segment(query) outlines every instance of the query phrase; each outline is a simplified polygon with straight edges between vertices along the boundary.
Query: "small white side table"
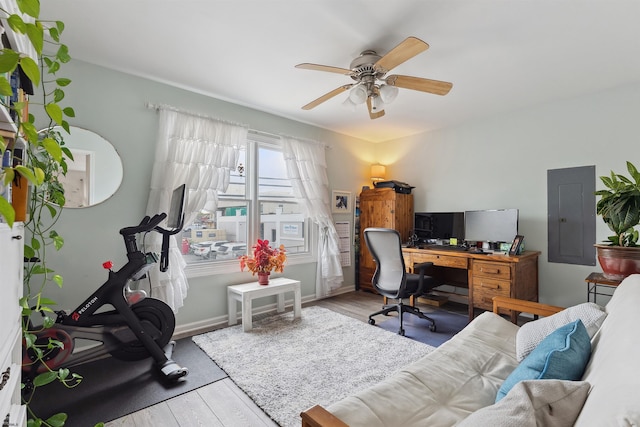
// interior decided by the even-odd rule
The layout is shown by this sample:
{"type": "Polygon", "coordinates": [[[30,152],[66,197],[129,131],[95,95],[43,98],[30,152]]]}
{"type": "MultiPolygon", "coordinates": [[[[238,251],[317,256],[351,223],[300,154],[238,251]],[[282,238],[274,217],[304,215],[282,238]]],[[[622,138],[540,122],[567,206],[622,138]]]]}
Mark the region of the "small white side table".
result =
{"type": "Polygon", "coordinates": [[[294,318],[301,318],[301,292],[300,281],[279,277],[270,280],[268,285],[259,285],[257,281],[243,284],[228,286],[227,290],[228,300],[228,324],[233,325],[237,324],[237,302],[241,302],[243,331],[246,332],[252,330],[252,300],[256,298],[277,295],[277,312],[284,312],[284,293],[289,292],[294,292],[294,318]]]}

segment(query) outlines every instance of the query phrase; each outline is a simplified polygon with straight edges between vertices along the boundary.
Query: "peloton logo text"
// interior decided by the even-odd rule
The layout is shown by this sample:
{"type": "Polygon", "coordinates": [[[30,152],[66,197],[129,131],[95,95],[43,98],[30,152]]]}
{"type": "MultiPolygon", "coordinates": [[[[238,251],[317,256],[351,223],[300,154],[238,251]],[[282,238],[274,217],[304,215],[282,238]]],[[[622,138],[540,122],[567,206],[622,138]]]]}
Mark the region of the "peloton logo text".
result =
{"type": "Polygon", "coordinates": [[[74,312],[72,315],[72,320],[77,321],[82,313],[83,313],[90,307],[98,300],[98,296],[94,296],[91,300],[86,303],[78,312],[74,312]]]}

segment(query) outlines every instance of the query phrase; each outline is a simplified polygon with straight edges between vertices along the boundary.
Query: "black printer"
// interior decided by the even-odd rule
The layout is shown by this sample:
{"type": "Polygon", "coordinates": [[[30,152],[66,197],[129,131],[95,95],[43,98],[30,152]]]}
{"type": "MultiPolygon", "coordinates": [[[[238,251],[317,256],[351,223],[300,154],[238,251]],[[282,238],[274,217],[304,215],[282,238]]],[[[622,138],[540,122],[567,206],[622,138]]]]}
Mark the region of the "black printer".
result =
{"type": "Polygon", "coordinates": [[[393,188],[396,193],[406,194],[410,194],[414,187],[406,183],[394,180],[390,180],[388,181],[380,181],[374,183],[375,188],[393,188]]]}

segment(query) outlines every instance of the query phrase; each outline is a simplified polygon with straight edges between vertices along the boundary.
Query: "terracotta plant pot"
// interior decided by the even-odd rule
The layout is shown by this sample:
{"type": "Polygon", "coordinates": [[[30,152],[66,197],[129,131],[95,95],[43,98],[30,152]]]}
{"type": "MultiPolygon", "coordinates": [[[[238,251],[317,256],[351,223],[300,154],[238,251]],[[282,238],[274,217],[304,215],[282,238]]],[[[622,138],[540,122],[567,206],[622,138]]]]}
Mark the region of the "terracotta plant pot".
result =
{"type": "Polygon", "coordinates": [[[260,273],[259,271],[258,276],[258,284],[261,285],[268,285],[269,283],[269,277],[270,273],[269,272],[265,273],[260,273]]]}
{"type": "Polygon", "coordinates": [[[596,244],[597,256],[605,277],[609,279],[617,280],[621,280],[632,274],[640,273],[640,247],[626,247],[602,245],[596,244]]]}

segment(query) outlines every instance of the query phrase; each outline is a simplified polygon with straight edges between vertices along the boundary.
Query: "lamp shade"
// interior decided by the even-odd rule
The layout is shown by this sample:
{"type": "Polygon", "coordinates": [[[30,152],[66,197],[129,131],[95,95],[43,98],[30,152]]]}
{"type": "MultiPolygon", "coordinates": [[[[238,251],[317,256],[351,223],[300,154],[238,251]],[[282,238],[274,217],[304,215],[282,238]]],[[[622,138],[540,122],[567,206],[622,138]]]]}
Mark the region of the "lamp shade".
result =
{"type": "Polygon", "coordinates": [[[355,104],[361,104],[365,102],[367,98],[368,94],[366,88],[360,84],[351,89],[349,95],[349,99],[355,104]]]}
{"type": "Polygon", "coordinates": [[[350,97],[347,97],[343,103],[342,104],[343,107],[352,111],[355,111],[357,106],[351,99],[350,97]]]}
{"type": "Polygon", "coordinates": [[[397,97],[398,93],[398,88],[393,86],[385,85],[381,85],[379,90],[382,101],[387,104],[391,103],[397,97]]]}
{"type": "Polygon", "coordinates": [[[381,181],[385,179],[386,175],[386,168],[384,165],[378,164],[373,164],[370,171],[372,181],[381,181]]]}

